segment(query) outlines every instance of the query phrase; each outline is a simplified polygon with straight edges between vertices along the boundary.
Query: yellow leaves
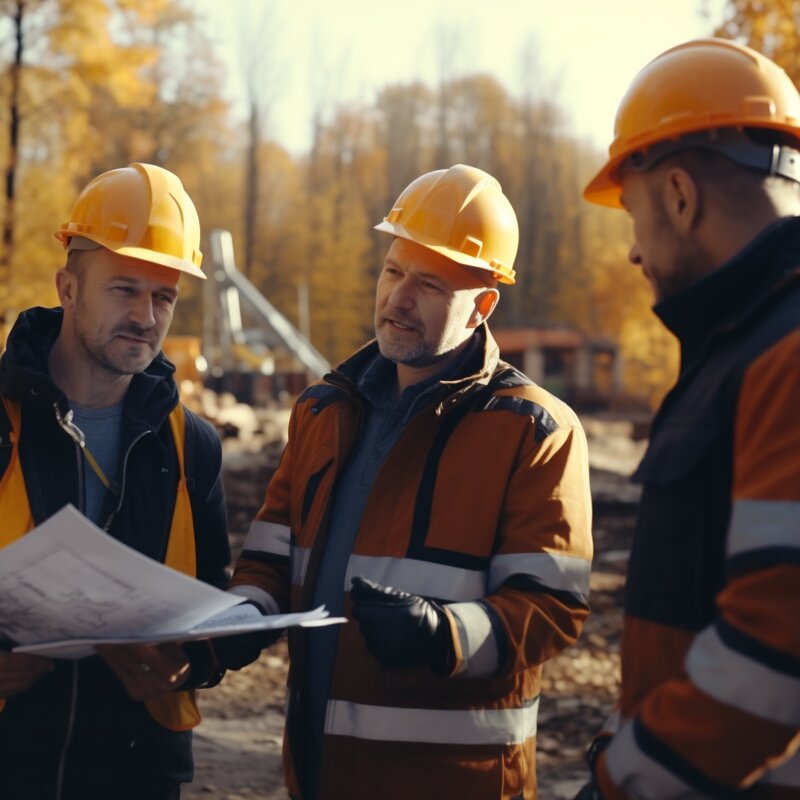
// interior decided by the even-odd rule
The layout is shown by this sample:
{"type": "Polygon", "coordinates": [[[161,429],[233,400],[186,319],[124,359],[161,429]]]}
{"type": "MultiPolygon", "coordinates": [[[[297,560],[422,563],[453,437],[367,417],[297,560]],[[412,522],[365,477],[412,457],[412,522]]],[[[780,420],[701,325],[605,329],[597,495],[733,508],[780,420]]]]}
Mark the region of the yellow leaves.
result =
{"type": "Polygon", "coordinates": [[[90,101],[92,90],[98,87],[108,91],[117,103],[124,106],[145,106],[152,101],[156,87],[142,77],[143,69],[154,62],[158,54],[155,48],[134,44],[122,45],[113,40],[111,33],[112,10],[104,0],[58,0],[59,16],[48,31],[52,50],[65,65],[77,82],[77,97],[85,102],[90,101]]]}
{"type": "Polygon", "coordinates": [[[776,61],[796,84],[800,84],[800,30],[798,26],[798,13],[796,0],[728,0],[725,9],[725,19],[715,32],[715,35],[737,40],[758,50],[776,61]]]}

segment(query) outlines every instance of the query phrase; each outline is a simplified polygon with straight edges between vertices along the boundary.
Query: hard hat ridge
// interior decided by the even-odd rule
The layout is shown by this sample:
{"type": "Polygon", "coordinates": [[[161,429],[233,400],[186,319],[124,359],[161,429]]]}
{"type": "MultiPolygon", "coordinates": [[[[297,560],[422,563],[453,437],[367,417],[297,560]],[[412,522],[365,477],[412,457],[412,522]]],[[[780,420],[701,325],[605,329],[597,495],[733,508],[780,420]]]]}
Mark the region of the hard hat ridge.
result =
{"type": "MultiPolygon", "coordinates": [[[[689,41],[668,50],[656,57],[636,75],[621,102],[615,120],[614,139],[609,147],[609,159],[584,189],[584,198],[597,204],[620,207],[619,170],[634,153],[654,164],[653,151],[668,149],[672,152],[701,145],[718,151],[739,163],[759,169],[777,157],[787,164],[792,160],[791,149],[800,149],[800,94],[785,72],[770,59],[748,47],[721,38],[708,38],[689,41]],[[703,132],[729,130],[744,132],[751,130],[770,131],[778,138],[782,135],[792,141],[783,154],[764,150],[764,144],[741,142],[727,152],[712,139],[702,137],[703,132]],[[752,155],[744,153],[748,146],[753,148],[752,155]]],[[[794,179],[791,167],[787,176],[794,179]]],[[[771,174],[785,174],[779,170],[771,174]]]]}
{"type": "Polygon", "coordinates": [[[459,164],[447,169],[436,170],[418,177],[401,193],[389,213],[375,229],[412,241],[441,254],[462,265],[491,271],[498,281],[508,284],[515,283],[513,265],[517,249],[519,236],[516,216],[498,181],[487,173],[474,167],[459,164]]]}
{"type": "Polygon", "coordinates": [[[206,278],[201,270],[200,227],[196,209],[178,177],[162,167],[141,163],[133,163],[126,167],[105,172],[90,181],[75,201],[68,221],[54,234],[67,247],[72,236],[80,236],[118,253],[182,271],[201,278],[206,278]]]}

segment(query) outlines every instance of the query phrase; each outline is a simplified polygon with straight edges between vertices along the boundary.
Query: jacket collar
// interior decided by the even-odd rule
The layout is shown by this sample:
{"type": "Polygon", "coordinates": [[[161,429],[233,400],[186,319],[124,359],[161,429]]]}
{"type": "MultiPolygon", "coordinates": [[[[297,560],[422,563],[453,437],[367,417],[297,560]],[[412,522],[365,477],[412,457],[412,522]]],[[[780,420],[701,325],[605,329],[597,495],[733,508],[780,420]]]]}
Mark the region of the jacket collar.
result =
{"type": "MultiPolygon", "coordinates": [[[[439,381],[434,391],[431,392],[431,402],[436,403],[436,413],[439,414],[458,404],[465,395],[470,394],[476,386],[485,385],[489,382],[500,359],[499,349],[487,326],[484,322],[474,333],[460,368],[455,376],[447,374],[447,378],[439,381]]],[[[338,365],[332,374],[325,377],[332,383],[341,383],[343,379],[351,391],[355,392],[360,377],[376,358],[382,358],[376,339],[372,340],[347,359],[338,365]]]]}
{"type": "Polygon", "coordinates": [[[668,329],[680,340],[683,365],[697,357],[716,335],[739,327],[759,311],[764,304],[787,283],[797,278],[800,265],[800,216],[779,219],[765,229],[732,259],[685,290],[656,305],[653,310],[668,329]]]}
{"type": "MultiPolygon", "coordinates": [[[[58,402],[63,413],[70,407],[65,395],[52,381],[48,373],[48,355],[59,334],[63,319],[63,310],[59,308],[46,309],[36,306],[20,314],[9,336],[6,349],[0,361],[0,393],[10,399],[48,411],[58,402]]],[[[137,427],[155,430],[161,426],[178,401],[178,390],[172,378],[174,368],[161,352],[145,371],[133,377],[124,402],[126,415],[137,427]]]]}

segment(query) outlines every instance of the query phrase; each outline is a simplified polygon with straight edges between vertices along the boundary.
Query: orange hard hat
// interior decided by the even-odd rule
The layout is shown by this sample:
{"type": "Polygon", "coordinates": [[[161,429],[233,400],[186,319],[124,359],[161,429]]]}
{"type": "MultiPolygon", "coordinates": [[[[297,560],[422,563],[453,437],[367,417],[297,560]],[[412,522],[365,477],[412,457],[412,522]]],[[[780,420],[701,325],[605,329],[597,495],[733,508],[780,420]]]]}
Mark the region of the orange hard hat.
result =
{"type": "Polygon", "coordinates": [[[194,205],[177,176],[162,167],[140,163],[132,163],[127,167],[108,171],[94,178],[82,191],[73,205],[69,218],[55,234],[66,248],[73,237],[93,242],[117,253],[182,271],[203,279],[199,219],[194,205]]]}
{"type": "MultiPolygon", "coordinates": [[[[708,38],[690,41],[672,48],[658,56],[638,73],[621,101],[615,120],[614,139],[609,148],[608,161],[586,187],[583,194],[587,201],[620,208],[619,166],[635,153],[647,154],[648,149],[665,142],[674,142],[673,151],[680,148],[680,142],[688,136],[685,148],[697,143],[690,135],[720,129],[766,129],[786,133],[800,140],[800,94],[785,72],[775,63],[755,50],[725,39],[708,38]]],[[[705,146],[715,147],[711,139],[705,146]]]]}
{"type": "Polygon", "coordinates": [[[515,212],[497,180],[478,168],[459,164],[447,169],[432,171],[416,179],[401,193],[389,214],[375,229],[415,242],[462,265],[490,271],[500,283],[515,284],[513,264],[518,247],[519,233],[515,212]]]}

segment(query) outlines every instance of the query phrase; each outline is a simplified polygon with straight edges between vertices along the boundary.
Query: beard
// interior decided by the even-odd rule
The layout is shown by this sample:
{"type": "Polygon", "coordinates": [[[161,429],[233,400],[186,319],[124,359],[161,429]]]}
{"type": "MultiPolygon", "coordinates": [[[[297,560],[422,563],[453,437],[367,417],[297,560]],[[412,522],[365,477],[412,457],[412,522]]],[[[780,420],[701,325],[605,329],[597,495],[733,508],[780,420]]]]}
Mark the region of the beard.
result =
{"type": "Polygon", "coordinates": [[[157,355],[161,343],[154,335],[153,331],[147,331],[134,324],[128,323],[115,327],[109,335],[99,338],[95,330],[82,322],[92,318],[84,309],[79,307],[74,320],[74,335],[88,360],[107,372],[118,376],[133,375],[143,372],[157,355]],[[140,343],[126,342],[118,336],[130,336],[145,340],[140,343]]]}

